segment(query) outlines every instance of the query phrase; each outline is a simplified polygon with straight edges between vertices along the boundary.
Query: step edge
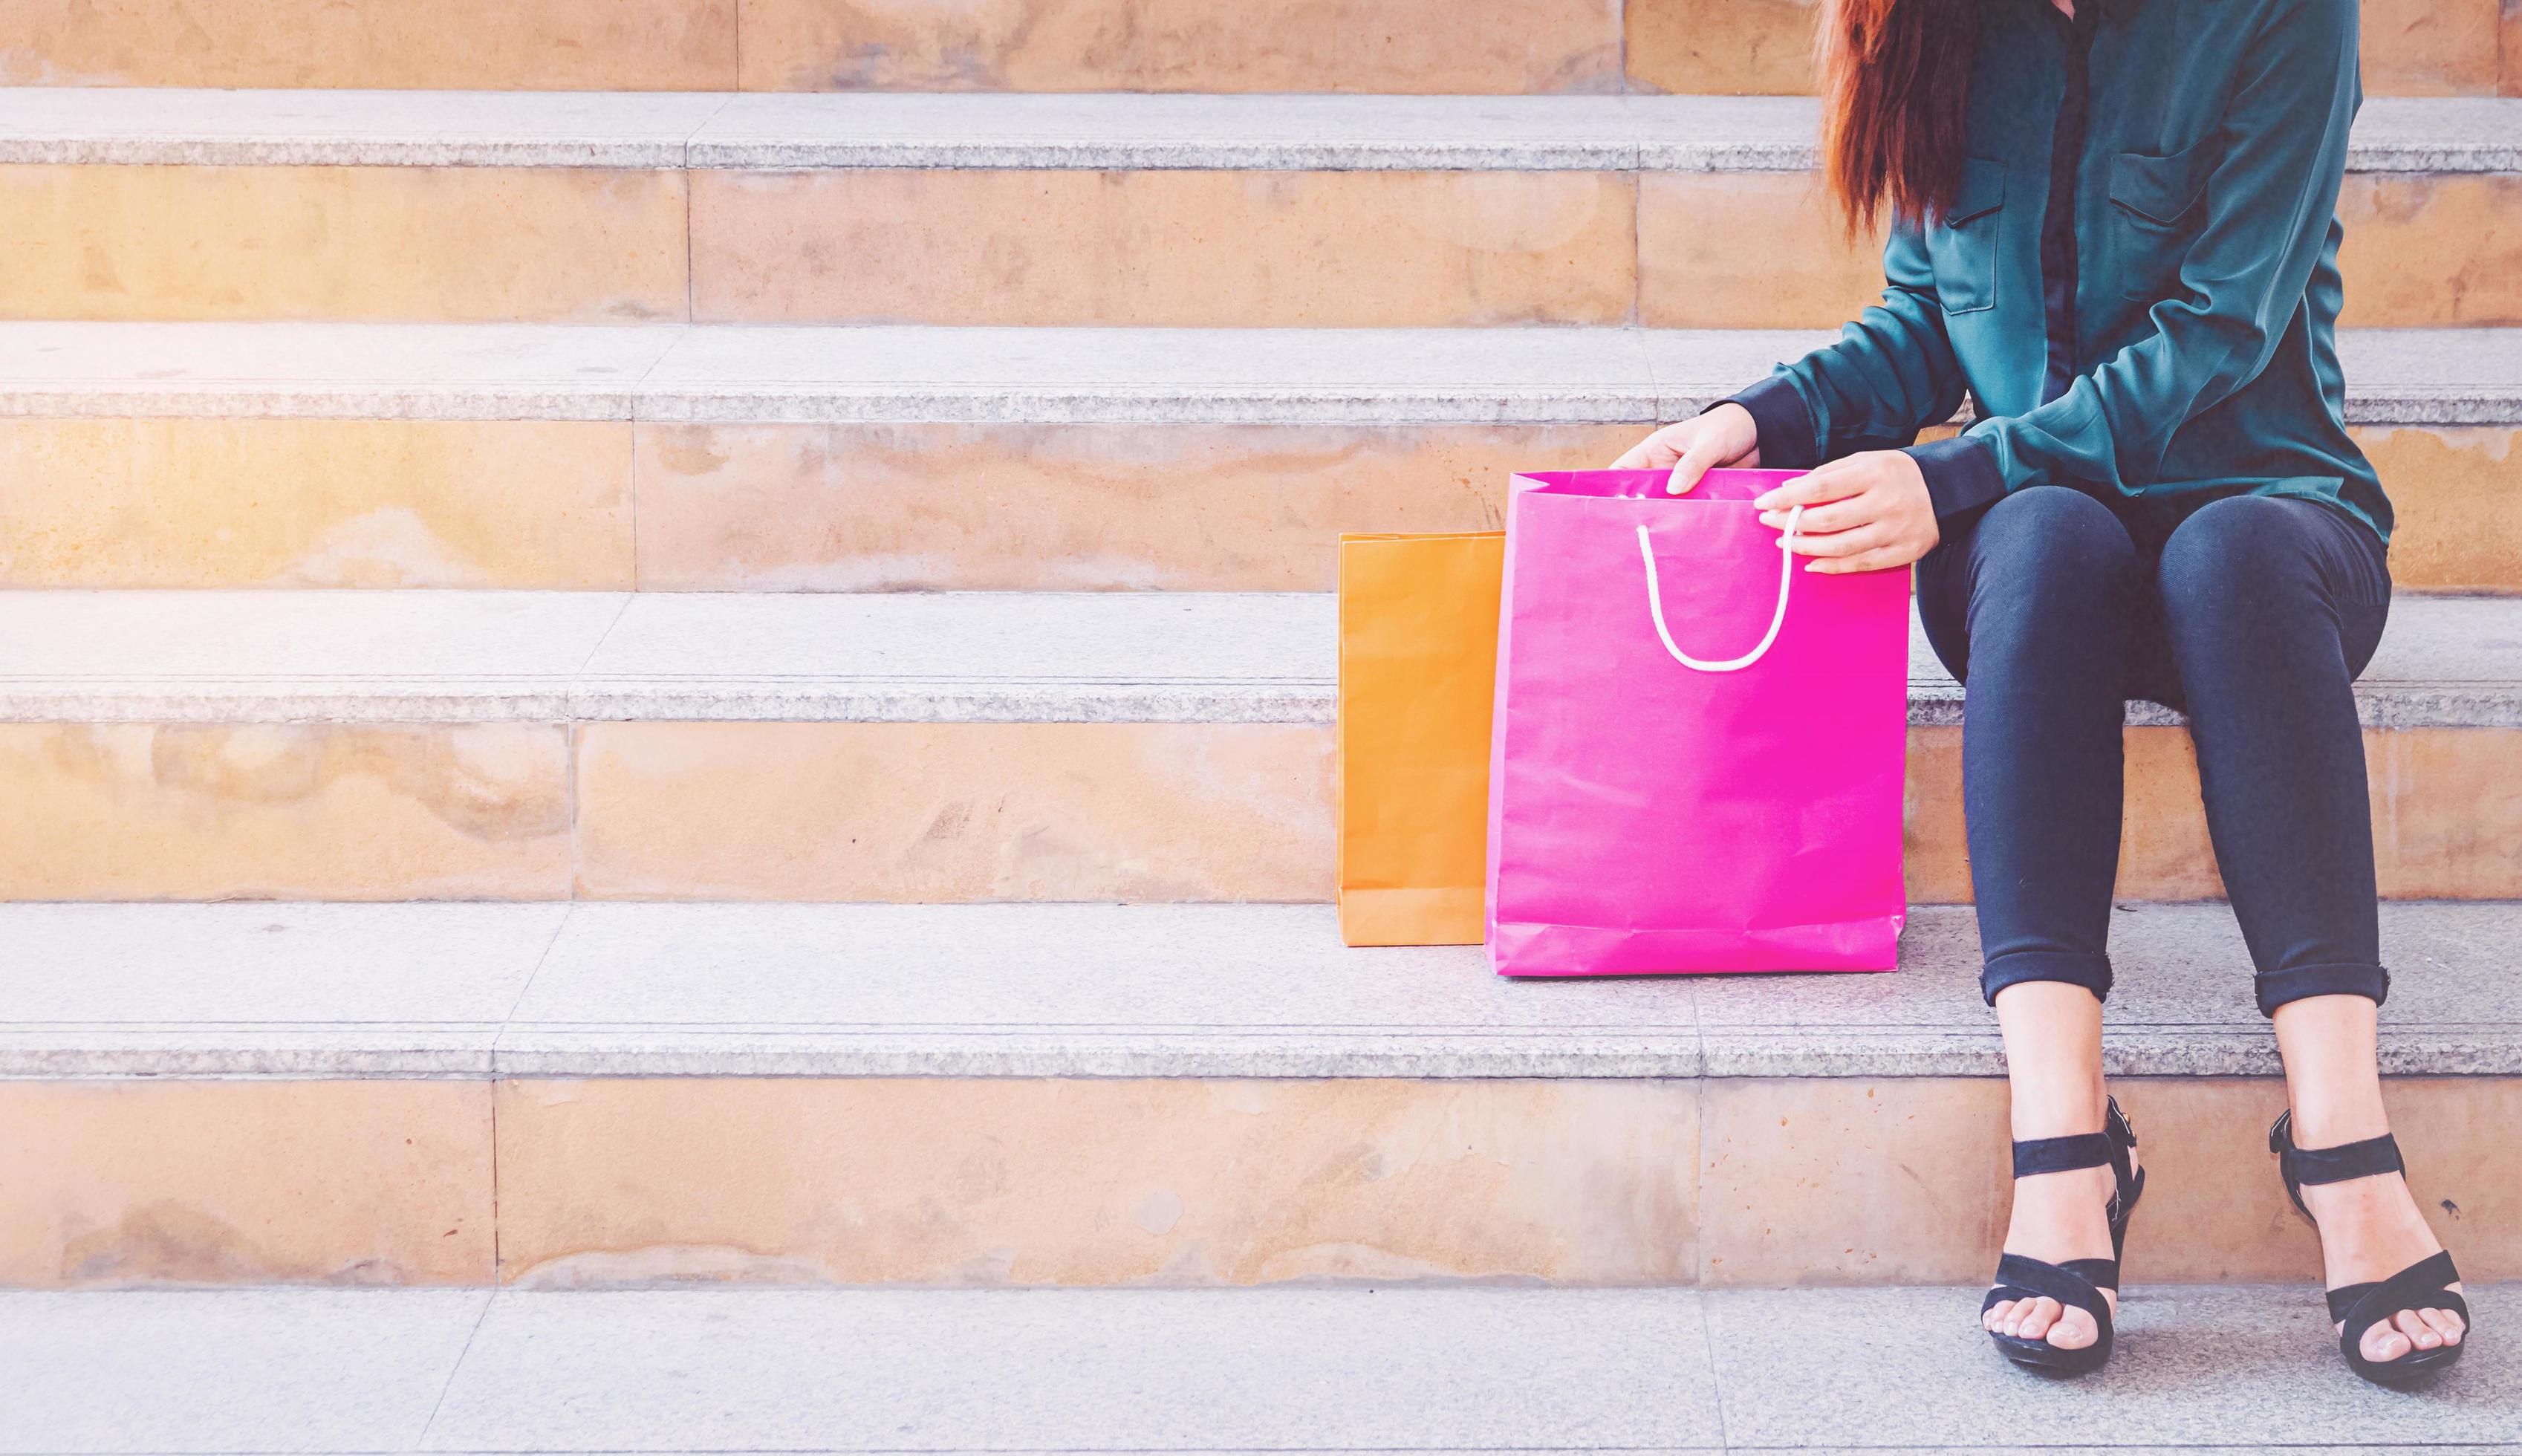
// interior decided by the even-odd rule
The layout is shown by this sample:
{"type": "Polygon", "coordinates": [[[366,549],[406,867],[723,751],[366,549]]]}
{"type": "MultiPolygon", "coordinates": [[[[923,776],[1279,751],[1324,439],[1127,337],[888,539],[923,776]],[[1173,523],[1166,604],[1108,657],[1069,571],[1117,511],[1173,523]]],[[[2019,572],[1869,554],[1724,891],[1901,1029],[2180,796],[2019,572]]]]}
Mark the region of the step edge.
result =
{"type": "MultiPolygon", "coordinates": [[[[773,170],[846,167],[1039,169],[1808,171],[1816,165],[1818,104],[1811,97],[1413,95],[1253,95],[1090,93],[848,93],[328,90],[316,94],[282,88],[12,87],[0,92],[23,111],[0,141],[0,163],[75,165],[433,166],[773,170]],[[463,123],[457,136],[427,132],[435,107],[463,123]],[[277,125],[257,117],[263,108],[282,113],[277,125]],[[160,121],[169,104],[190,113],[160,121]]],[[[2522,109],[2474,98],[2376,98],[2349,147],[2350,171],[2452,173],[2522,171],[2522,109]]]]}
{"type": "MultiPolygon", "coordinates": [[[[910,682],[839,678],[824,682],[737,683],[713,689],[683,681],[644,687],[605,679],[583,679],[575,685],[477,686],[458,691],[389,683],[366,690],[330,681],[225,679],[214,681],[77,676],[0,678],[0,724],[258,725],[451,724],[757,723],[1327,725],[1336,722],[1336,681],[1330,679],[1282,680],[1242,686],[1206,681],[1031,683],[1020,687],[950,681],[910,682]]],[[[2522,682],[2442,686],[2359,682],[2356,689],[2359,723],[2366,729],[2522,728],[2522,682]]],[[[1905,721],[1910,728],[1958,728],[1962,721],[1963,692],[1947,679],[1912,681],[1905,721]]],[[[2185,715],[2151,702],[2131,702],[2123,723],[2131,728],[2185,726],[2185,715]]]]}
{"type": "MultiPolygon", "coordinates": [[[[1917,1027],[1819,1025],[1762,1033],[1703,1027],[1695,1034],[1586,1039],[1538,1035],[1466,1037],[1451,1029],[1375,1037],[1135,1036],[1118,1032],[1049,1039],[980,1027],[948,1036],[802,1030],[761,1035],[690,1032],[668,1026],[566,1034],[511,1023],[491,1049],[485,1038],[398,1039],[384,1025],[345,1047],[310,1032],[228,1038],[202,1033],[120,1036],[0,1025],[0,1081],[179,1080],[229,1081],[697,1079],[1139,1080],[1691,1080],[1988,1079],[2006,1076],[2002,1040],[1992,1028],[1917,1027]]],[[[2105,1033],[2104,1069],[2113,1076],[2277,1078],[2283,1066],[2263,1028],[2237,1024],[2228,1028],[2112,1028],[2105,1033]]],[[[2395,1023],[2383,1032],[2381,1069],[2392,1077],[2522,1077],[2522,1023],[2434,1027],[2395,1023]]]]}

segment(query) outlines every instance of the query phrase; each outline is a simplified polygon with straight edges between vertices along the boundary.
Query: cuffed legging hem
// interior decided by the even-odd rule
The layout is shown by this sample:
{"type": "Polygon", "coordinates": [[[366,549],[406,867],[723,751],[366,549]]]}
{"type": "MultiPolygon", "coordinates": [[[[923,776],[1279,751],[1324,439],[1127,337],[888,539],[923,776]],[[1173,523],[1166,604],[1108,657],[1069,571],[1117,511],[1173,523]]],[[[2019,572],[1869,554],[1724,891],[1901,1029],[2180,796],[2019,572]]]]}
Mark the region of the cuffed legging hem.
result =
{"type": "Polygon", "coordinates": [[[2098,1001],[2106,1001],[2114,979],[2107,955],[2055,951],[2019,951],[2003,954],[1986,961],[1982,978],[1984,997],[1991,1006],[1999,992],[2014,984],[2032,981],[2063,982],[2086,987],[2098,1001]]]}
{"type": "Polygon", "coordinates": [[[2297,1000],[2325,995],[2356,995],[2367,997],[2378,1006],[2386,1000],[2389,982],[2388,970],[2376,963],[2316,964],[2257,973],[2254,982],[2259,1009],[2264,1015],[2272,1015],[2277,1008],[2297,1000]]]}

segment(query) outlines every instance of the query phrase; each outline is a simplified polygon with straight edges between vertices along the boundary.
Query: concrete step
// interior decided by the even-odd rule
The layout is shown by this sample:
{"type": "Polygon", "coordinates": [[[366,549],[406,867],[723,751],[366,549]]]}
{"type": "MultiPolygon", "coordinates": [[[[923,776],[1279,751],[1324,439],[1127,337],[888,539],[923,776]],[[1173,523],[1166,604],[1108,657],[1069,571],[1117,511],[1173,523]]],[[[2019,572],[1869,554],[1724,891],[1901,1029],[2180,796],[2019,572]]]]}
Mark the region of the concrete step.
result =
{"type": "MultiPolygon", "coordinates": [[[[0,475],[26,488],[0,493],[0,587],[216,587],[276,586],[695,589],[1331,589],[1339,532],[1492,528],[1513,471],[1606,464],[1658,422],[1685,417],[1829,337],[1826,333],[1574,329],[1341,331],[646,326],[0,323],[0,475]]],[[[2402,587],[2419,590],[2522,591],[2522,329],[2347,331],[2348,416],[2401,508],[2391,564],[2402,587]]]]}
{"type": "Polygon", "coordinates": [[[24,1398],[0,1416],[0,1440],[25,1451],[439,1450],[845,1451],[1720,1452],[2032,1450],[1996,1444],[2039,1432],[2042,1450],[2250,1453],[2505,1451],[2522,1404],[2522,1363],[2497,1333],[2522,1290],[2472,1289],[2481,1337],[2457,1369],[2417,1397],[2366,1386],[2337,1365],[2312,1288],[2175,1289],[2132,1287],[2108,1373],[2074,1385],[2035,1382],[1999,1362],[1976,1329],[1977,1292],[1965,1289],[1738,1292],[1354,1289],[1253,1292],[669,1292],[603,1294],[327,1292],[23,1294],[8,1297],[0,1349],[30,1374],[24,1398]]]}
{"type": "MultiPolygon", "coordinates": [[[[18,262],[0,281],[0,317],[772,322],[1179,326],[1619,324],[1710,328],[1836,326],[1880,290],[1879,249],[1842,246],[1811,179],[1815,105],[1796,98],[1012,95],[182,91],[33,88],[0,90],[0,243],[18,262]]],[[[2350,326],[2522,324],[2522,99],[2384,100],[2360,120],[2343,202],[2350,326]]]]}
{"type": "MultiPolygon", "coordinates": [[[[1332,891],[1333,600],[1318,593],[849,594],[22,591],[0,594],[0,792],[17,810],[0,828],[0,899],[618,899],[1316,901],[1332,891]]],[[[2360,689],[2386,896],[2522,898],[2522,600],[2406,596],[2360,689]]],[[[2131,713],[2124,895],[2141,900],[2218,895],[2186,733],[2150,707],[2131,713]]],[[[1911,898],[1940,904],[1969,898],[1959,809],[1958,691],[1913,644],[1908,855],[1911,898]]]]}
{"type": "MultiPolygon", "coordinates": [[[[790,1284],[1238,1285],[1319,1279],[1514,1280],[1579,1285],[1965,1282],[1985,1276],[2003,1221],[2005,1096],[1967,910],[1920,908],[1895,974],[1503,981],[1471,949],[1346,950],[1324,907],[346,905],[0,907],[0,1149],[19,1172],[0,1231],[0,1284],[39,1287],[301,1282],[596,1286],[717,1280],[790,1284]]],[[[2286,1211],[2263,1140],[2283,1096],[2237,930],[2220,905],[2124,909],[2106,1056],[2154,1171],[2132,1256],[2147,1282],[2312,1278],[2317,1240],[2286,1211]]],[[[2522,908],[2507,903],[2384,906],[2384,954],[2397,972],[2383,1042],[2395,1121],[2427,1207],[2474,1279],[2522,1275],[2522,1005],[2511,984],[2522,908]]]]}
{"type": "MultiPolygon", "coordinates": [[[[1811,89],[1811,0],[1271,0],[1217,7],[1192,0],[899,0],[880,6],[838,6],[808,0],[416,0],[344,5],[338,0],[135,0],[108,7],[18,0],[4,11],[10,40],[0,48],[0,84],[411,88],[1310,92],[1544,92],[1801,93],[1811,89]]],[[[2499,68],[2499,0],[2374,0],[2363,7],[2363,76],[2373,95],[2492,95],[2522,90],[2510,39],[2499,68]]]]}
{"type": "MultiPolygon", "coordinates": [[[[0,906],[0,936],[14,949],[0,968],[0,1079],[807,1077],[1105,1078],[1942,1078],[2003,1075],[1998,1029],[1978,999],[1978,932],[1968,906],[1915,906],[1897,973],[1519,980],[1493,975],[1479,947],[1345,948],[1327,905],[326,904],[23,904],[0,906]]],[[[2130,903],[2118,913],[2105,1066],[2116,1077],[2272,1076],[2276,1051],[2250,1000],[2248,954],[2225,905],[2130,903]]],[[[2522,1077],[2522,992],[2510,973],[2522,948],[2522,903],[2386,902],[2383,958],[2399,970],[2384,1025],[2383,1065],[2392,1076],[2522,1077]]]]}

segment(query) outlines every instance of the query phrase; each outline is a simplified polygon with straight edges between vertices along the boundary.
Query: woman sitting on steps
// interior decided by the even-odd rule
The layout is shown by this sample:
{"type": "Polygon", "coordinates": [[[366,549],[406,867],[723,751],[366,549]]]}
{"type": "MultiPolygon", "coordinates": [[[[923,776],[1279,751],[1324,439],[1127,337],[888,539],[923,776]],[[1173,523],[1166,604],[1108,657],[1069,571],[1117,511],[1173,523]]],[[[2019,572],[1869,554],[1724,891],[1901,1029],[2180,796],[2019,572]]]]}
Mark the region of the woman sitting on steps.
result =
{"type": "Polygon", "coordinates": [[[1819,573],[1915,567],[1917,604],[1935,649],[1965,687],[1964,803],[1988,998],[2002,1026],[2011,1082],[2016,1188],[2003,1256],[1982,1322],[2009,1359],[2057,1372],[2089,1370],[2108,1358],[2125,1221],[2143,1187],[2132,1133],[2103,1086],[2101,1026],[2112,971],[2105,946],[2122,830],[2124,704],[2146,699],[2187,712],[2213,844],[2286,1066],[2290,1109],[2269,1134],[2286,1189],[2319,1228],[2343,1354],[2367,1379],[2398,1382],[2441,1370],[2460,1355],[2467,1315],[2456,1275],[2407,1190],[2385,1115],[2376,1056],[2376,1014],[2386,993],[2362,741],[2352,684],[2375,649],[2388,612],[2390,502],[2345,426],[2334,328],[2342,298],[2335,211],[2359,89],[2356,0],[1829,0],[1825,18],[1827,176],[1852,225],[1889,213],[1885,294],[1840,339],[1691,420],[1657,431],[1616,465],[1671,470],[1676,493],[1717,465],[1813,470],[1759,501],[1774,527],[1804,505],[1799,550],[1819,573]],[[1957,438],[1917,445],[1968,393],[1980,417],[1957,438]]]}

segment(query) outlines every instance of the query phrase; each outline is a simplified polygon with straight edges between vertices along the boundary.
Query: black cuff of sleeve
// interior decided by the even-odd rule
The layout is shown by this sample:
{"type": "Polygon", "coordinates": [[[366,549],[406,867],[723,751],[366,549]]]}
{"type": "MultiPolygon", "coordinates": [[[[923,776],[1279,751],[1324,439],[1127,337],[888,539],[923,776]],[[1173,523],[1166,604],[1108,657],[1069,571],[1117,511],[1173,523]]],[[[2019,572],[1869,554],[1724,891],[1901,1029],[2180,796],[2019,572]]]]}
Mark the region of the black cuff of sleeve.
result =
{"type": "Polygon", "coordinates": [[[1735,403],[1745,408],[1755,421],[1761,469],[1810,469],[1821,463],[1813,416],[1798,392],[1783,376],[1773,375],[1717,403],[1735,403]]]}
{"type": "Polygon", "coordinates": [[[1987,505],[2007,493],[1991,447],[1965,435],[1904,447],[1921,471],[1938,520],[1987,505]]]}

